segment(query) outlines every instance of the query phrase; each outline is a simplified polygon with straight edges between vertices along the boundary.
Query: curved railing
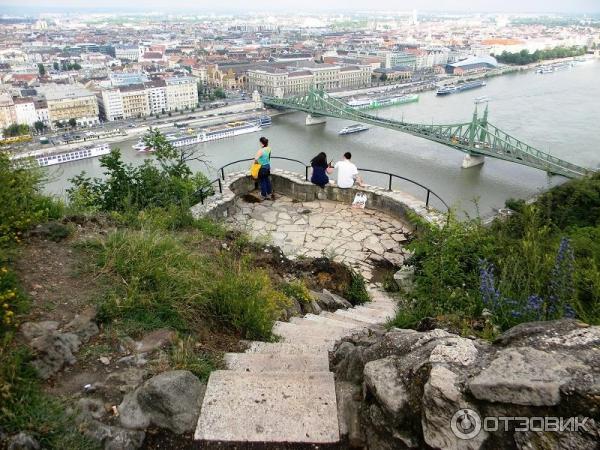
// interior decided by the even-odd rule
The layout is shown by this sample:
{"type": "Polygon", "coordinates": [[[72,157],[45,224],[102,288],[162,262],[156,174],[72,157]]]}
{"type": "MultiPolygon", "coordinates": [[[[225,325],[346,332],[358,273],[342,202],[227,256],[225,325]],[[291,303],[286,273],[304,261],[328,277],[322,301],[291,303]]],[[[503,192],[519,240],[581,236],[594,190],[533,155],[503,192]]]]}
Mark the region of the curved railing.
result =
{"type": "MultiPolygon", "coordinates": [[[[426,194],[425,204],[428,207],[432,195],[440,201],[448,211],[450,209],[446,202],[437,194],[429,188],[420,183],[405,177],[389,172],[371,169],[359,168],[359,172],[367,172],[388,176],[388,191],[392,191],[392,182],[394,178],[408,182],[425,190],[426,194]]],[[[244,162],[249,162],[254,161],[254,158],[247,158],[231,162],[217,169],[218,177],[210,181],[195,193],[200,199],[201,203],[214,192],[213,188],[216,182],[218,185],[219,193],[223,193],[222,180],[225,180],[225,169],[233,165],[244,162]]],[[[290,161],[302,165],[305,171],[305,179],[309,181],[309,170],[311,166],[306,164],[302,161],[296,159],[284,157],[277,157],[275,156],[270,159],[290,161]]]]}

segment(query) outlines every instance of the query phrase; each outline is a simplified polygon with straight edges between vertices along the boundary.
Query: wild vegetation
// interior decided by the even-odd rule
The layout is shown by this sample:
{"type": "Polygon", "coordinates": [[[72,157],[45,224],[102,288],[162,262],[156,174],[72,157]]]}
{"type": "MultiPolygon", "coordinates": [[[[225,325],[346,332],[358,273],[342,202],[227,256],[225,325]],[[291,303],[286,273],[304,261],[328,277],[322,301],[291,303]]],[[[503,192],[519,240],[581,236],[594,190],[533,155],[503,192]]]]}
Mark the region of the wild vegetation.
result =
{"type": "Polygon", "coordinates": [[[546,60],[580,56],[586,54],[588,48],[584,47],[574,46],[572,47],[557,47],[546,50],[537,50],[532,53],[526,49],[513,53],[505,51],[498,55],[496,55],[496,59],[501,63],[519,65],[525,65],[546,60]]]}
{"type": "Polygon", "coordinates": [[[415,285],[393,323],[399,327],[418,328],[424,326],[424,319],[449,323],[465,334],[477,333],[491,337],[498,332],[522,322],[537,320],[549,320],[564,317],[576,317],[590,324],[600,324],[600,175],[570,181],[543,194],[532,205],[521,201],[510,201],[506,203],[515,213],[504,220],[496,220],[489,226],[484,226],[480,219],[458,220],[453,215],[445,228],[427,227],[410,245],[414,255],[409,262],[415,266],[415,285]]]}
{"type": "MultiPolygon", "coordinates": [[[[166,351],[167,359],[158,370],[188,369],[203,380],[221,364],[218,347],[236,345],[240,338],[270,340],[272,325],[290,305],[292,299],[301,302],[310,301],[309,283],[300,278],[292,281],[283,277],[281,256],[276,256],[277,268],[269,266],[269,254],[243,234],[232,232],[211,220],[192,218],[189,207],[197,201],[196,192],[206,184],[206,177],[191,172],[187,163],[202,156],[186,149],[176,151],[158,131],[146,135],[147,143],[156,149],[155,158],[137,167],[124,163],[118,150],[100,159],[105,176],[93,179],[82,174],[73,178],[67,204],[43,194],[44,174],[40,170],[13,165],[6,154],[0,153],[0,201],[4,206],[0,219],[0,430],[6,434],[28,431],[46,448],[91,449],[95,446],[80,435],[66,409],[67,404],[47,394],[29,363],[34,357],[16,334],[21,321],[25,320],[34,301],[21,286],[15,267],[25,245],[32,247],[33,235],[43,230],[44,238],[68,247],[67,253],[82,255],[80,271],[103,287],[96,293],[97,319],[101,325],[103,337],[80,350],[82,361],[97,361],[99,355],[110,351],[112,343],[128,338],[138,339],[151,330],[167,328],[176,332],[176,342],[166,351]],[[87,231],[81,223],[96,224],[87,231]]],[[[347,292],[353,302],[364,302],[366,293],[363,279],[346,271],[343,284],[333,279],[338,293],[347,292]]]]}

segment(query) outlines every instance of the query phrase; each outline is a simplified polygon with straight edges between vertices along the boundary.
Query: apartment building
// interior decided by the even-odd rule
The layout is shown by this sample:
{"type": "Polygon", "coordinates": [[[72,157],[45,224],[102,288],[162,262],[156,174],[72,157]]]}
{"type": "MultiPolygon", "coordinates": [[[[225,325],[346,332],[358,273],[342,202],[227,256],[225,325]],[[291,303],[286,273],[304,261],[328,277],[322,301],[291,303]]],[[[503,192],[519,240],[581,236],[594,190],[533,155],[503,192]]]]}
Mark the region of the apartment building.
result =
{"type": "MultiPolygon", "coordinates": [[[[146,90],[148,102],[149,110],[149,114],[158,114],[167,111],[167,99],[166,82],[163,80],[154,80],[143,84],[146,90]]],[[[197,95],[196,97],[196,104],[197,102],[197,95]]]]}
{"type": "Polygon", "coordinates": [[[196,79],[192,77],[171,77],[165,79],[166,87],[166,102],[168,111],[189,109],[198,105],[198,93],[196,79]]]}
{"type": "Polygon", "coordinates": [[[43,123],[46,127],[50,127],[50,121],[48,107],[46,100],[40,99],[36,99],[34,102],[36,112],[37,120],[43,123]]]}
{"type": "Polygon", "coordinates": [[[98,102],[94,93],[86,89],[82,85],[76,84],[69,85],[44,85],[38,89],[38,93],[44,97],[47,103],[49,119],[51,126],[55,126],[58,123],[65,123],[74,118],[79,126],[84,126],[96,125],[99,121],[98,115],[99,113],[98,102]]]}
{"type": "Polygon", "coordinates": [[[355,88],[370,85],[372,74],[372,68],[367,65],[351,65],[347,66],[341,67],[339,73],[339,88],[355,88]]]}
{"type": "Polygon", "coordinates": [[[143,117],[150,115],[150,111],[147,93],[144,85],[132,85],[119,88],[120,93],[121,93],[123,109],[123,116],[125,119],[143,117]]]}
{"type": "Polygon", "coordinates": [[[111,121],[124,119],[123,100],[119,89],[104,89],[97,93],[100,116],[104,119],[102,120],[111,121]]]}
{"type": "Polygon", "coordinates": [[[12,97],[7,93],[5,94],[0,94],[0,132],[5,128],[15,123],[16,123],[16,117],[15,106],[12,97]]]}
{"type": "Polygon", "coordinates": [[[29,126],[33,126],[38,119],[35,107],[33,98],[26,97],[28,98],[15,98],[13,99],[15,106],[16,123],[21,124],[25,124],[29,126]]]}

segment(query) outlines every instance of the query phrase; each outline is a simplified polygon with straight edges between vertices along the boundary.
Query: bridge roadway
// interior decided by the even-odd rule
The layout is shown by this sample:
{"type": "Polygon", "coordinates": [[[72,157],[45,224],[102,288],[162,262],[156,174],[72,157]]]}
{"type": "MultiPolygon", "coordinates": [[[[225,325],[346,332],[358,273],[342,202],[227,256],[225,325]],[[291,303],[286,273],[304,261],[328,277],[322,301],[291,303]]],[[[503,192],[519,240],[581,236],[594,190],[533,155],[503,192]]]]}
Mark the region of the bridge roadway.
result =
{"type": "Polygon", "coordinates": [[[576,178],[591,174],[591,170],[574,164],[537,149],[511,136],[488,122],[488,110],[487,105],[482,116],[479,115],[476,107],[471,122],[455,124],[415,124],[378,117],[353,108],[342,101],[332,97],[322,90],[311,89],[307,94],[288,98],[262,97],[263,103],[271,107],[291,109],[308,113],[307,124],[324,122],[326,117],[332,117],[354,121],[396,130],[439,143],[467,154],[462,167],[469,167],[483,163],[485,156],[504,160],[543,170],[550,174],[562,175],[568,178],[576,178]]]}

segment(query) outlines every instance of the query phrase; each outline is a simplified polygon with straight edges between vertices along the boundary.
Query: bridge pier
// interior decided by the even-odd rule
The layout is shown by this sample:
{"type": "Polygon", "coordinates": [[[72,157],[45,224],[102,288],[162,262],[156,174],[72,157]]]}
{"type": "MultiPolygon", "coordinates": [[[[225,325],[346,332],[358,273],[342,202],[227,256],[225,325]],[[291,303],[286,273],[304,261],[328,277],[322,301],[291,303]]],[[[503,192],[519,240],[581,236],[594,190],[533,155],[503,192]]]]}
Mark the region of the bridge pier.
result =
{"type": "Polygon", "coordinates": [[[326,116],[314,116],[310,114],[308,114],[306,118],[305,124],[308,126],[311,125],[321,124],[326,122],[326,116]]]}
{"type": "Polygon", "coordinates": [[[480,155],[476,155],[466,154],[463,160],[462,164],[462,168],[469,168],[474,167],[480,165],[484,163],[485,157],[480,155]]]}

